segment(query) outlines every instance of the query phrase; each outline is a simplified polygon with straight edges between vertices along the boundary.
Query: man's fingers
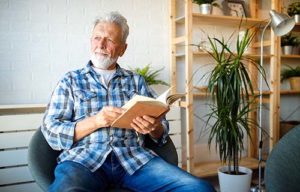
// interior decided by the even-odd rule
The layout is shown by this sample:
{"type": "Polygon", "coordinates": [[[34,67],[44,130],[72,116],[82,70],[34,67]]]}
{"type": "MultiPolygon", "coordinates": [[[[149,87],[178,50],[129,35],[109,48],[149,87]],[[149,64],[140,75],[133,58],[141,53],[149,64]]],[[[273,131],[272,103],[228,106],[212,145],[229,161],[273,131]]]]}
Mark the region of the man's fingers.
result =
{"type": "Polygon", "coordinates": [[[120,113],[120,114],[126,111],[125,109],[118,107],[111,106],[107,106],[106,108],[105,106],[105,111],[109,112],[120,113]]]}
{"type": "Polygon", "coordinates": [[[143,119],[144,119],[150,123],[153,124],[155,124],[156,120],[155,118],[145,115],[144,114],[143,119]]]}

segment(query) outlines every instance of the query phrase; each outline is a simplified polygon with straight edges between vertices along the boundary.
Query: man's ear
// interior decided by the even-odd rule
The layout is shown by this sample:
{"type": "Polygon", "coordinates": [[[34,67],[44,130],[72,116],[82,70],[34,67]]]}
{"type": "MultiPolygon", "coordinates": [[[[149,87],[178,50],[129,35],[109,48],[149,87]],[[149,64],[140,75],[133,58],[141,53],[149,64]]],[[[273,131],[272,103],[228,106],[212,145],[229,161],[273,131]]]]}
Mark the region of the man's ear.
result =
{"type": "Polygon", "coordinates": [[[125,43],[121,49],[119,56],[121,57],[121,55],[122,57],[125,52],[127,48],[127,44],[125,43]]]}

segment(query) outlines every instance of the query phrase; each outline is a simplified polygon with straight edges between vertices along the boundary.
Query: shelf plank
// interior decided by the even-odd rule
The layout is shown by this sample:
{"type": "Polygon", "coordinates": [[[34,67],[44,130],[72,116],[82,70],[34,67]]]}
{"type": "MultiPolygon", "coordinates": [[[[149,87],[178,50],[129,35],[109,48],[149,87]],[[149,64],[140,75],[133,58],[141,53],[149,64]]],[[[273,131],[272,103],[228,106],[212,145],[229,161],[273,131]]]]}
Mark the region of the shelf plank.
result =
{"type": "Polygon", "coordinates": [[[300,55],[281,55],[281,58],[288,59],[299,59],[300,57],[300,55]]]}
{"type": "Polygon", "coordinates": [[[300,29],[300,23],[296,23],[293,29],[293,31],[298,31],[299,33],[300,29]]]}
{"type": "MultiPolygon", "coordinates": [[[[242,18],[240,17],[229,16],[211,15],[205,15],[198,13],[193,13],[193,18],[197,21],[195,22],[199,22],[202,24],[218,26],[238,26],[241,21],[242,18]]],[[[242,25],[242,27],[250,27],[256,25],[260,25],[258,24],[265,25],[266,23],[266,21],[261,19],[251,18],[243,18],[242,25]]]]}
{"type": "MultiPolygon", "coordinates": [[[[193,13],[193,19],[195,19],[195,21],[205,25],[224,26],[238,26],[241,21],[242,18],[240,17],[229,16],[213,15],[206,15],[198,13],[193,13]]],[[[242,25],[242,27],[250,27],[255,25],[259,25],[261,24],[262,26],[266,24],[267,23],[266,20],[254,18],[243,18],[242,25]]],[[[184,23],[185,19],[184,15],[179,17],[178,16],[175,20],[176,23],[184,23]]]]}
{"type": "Polygon", "coordinates": [[[300,90],[282,90],[279,92],[283,95],[296,95],[300,94],[300,90]]]}
{"type": "MultiPolygon", "coordinates": [[[[196,56],[208,56],[210,55],[206,52],[202,51],[196,51],[192,53],[196,56]]],[[[256,58],[260,58],[260,55],[256,54],[249,54],[248,53],[244,54],[245,57],[256,58]]],[[[263,58],[269,58],[272,56],[270,55],[264,55],[263,58]]]]}
{"type": "MultiPolygon", "coordinates": [[[[296,95],[300,94],[300,90],[281,90],[280,93],[282,95],[296,95]]],[[[193,96],[196,97],[205,97],[210,96],[210,93],[206,92],[197,92],[193,93],[193,96]]],[[[263,97],[264,96],[268,96],[273,92],[269,91],[266,91],[266,90],[262,92],[263,97]]],[[[254,91],[254,94],[259,94],[259,91],[254,91]]]]}
{"type": "MultiPolygon", "coordinates": [[[[218,168],[224,166],[220,161],[213,161],[211,162],[201,163],[197,163],[194,168],[193,174],[199,177],[205,177],[216,176],[218,168]]],[[[240,166],[246,167],[252,169],[258,169],[258,160],[254,158],[250,158],[246,157],[247,158],[242,158],[240,162],[240,166]]]]}

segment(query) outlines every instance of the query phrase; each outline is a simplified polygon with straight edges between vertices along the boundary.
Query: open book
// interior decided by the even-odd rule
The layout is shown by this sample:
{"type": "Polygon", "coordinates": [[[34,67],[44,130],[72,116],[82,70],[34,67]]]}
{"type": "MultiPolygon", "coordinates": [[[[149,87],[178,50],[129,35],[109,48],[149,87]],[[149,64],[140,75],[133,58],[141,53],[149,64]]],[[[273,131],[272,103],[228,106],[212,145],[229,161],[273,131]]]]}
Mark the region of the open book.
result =
{"type": "Polygon", "coordinates": [[[139,116],[147,115],[155,118],[159,117],[163,115],[169,111],[169,106],[180,98],[184,97],[186,95],[184,94],[170,94],[170,92],[171,88],[170,88],[162,94],[157,98],[156,99],[144,96],[138,95],[133,96],[133,98],[126,103],[122,108],[126,109],[126,111],[118,118],[113,122],[111,126],[113,127],[124,128],[131,128],[130,124],[132,123],[133,119],[139,116]]]}

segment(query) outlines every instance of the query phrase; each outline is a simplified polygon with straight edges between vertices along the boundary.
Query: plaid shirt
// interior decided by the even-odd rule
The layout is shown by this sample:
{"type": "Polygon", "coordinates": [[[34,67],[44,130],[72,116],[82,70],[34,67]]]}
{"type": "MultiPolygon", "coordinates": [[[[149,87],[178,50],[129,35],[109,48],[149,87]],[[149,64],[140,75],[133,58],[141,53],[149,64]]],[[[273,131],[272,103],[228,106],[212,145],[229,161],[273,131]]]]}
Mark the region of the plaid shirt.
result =
{"type": "MultiPolygon", "coordinates": [[[[134,94],[138,94],[153,97],[153,92],[148,87],[142,77],[130,71],[121,68],[117,64],[116,72],[109,83],[108,88],[101,84],[99,75],[91,68],[91,62],[89,62],[86,67],[78,70],[67,73],[58,84],[53,93],[45,114],[42,127],[43,134],[51,147],[56,150],[63,150],[58,158],[58,162],[69,160],[80,163],[92,171],[96,171],[104,162],[108,154],[112,151],[117,155],[122,165],[129,174],[132,174],[154,157],[154,152],[143,147],[144,139],[144,135],[139,135],[132,129],[123,129],[111,127],[101,128],[75,143],[73,140],[76,122],[93,115],[100,111],[105,106],[111,106],[122,107],[134,94]]],[[[155,141],[162,145],[166,140],[169,128],[167,120],[163,119],[162,124],[164,128],[164,133],[161,139],[155,141]]]]}

